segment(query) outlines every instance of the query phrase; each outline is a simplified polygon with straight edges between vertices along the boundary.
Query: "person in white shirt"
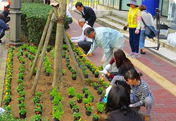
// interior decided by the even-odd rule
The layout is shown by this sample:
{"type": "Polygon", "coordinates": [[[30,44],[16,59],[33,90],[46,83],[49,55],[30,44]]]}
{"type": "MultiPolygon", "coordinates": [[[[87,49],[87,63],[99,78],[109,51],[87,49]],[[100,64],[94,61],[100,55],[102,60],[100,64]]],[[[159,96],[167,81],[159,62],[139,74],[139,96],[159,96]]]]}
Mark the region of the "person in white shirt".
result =
{"type": "Polygon", "coordinates": [[[86,55],[89,50],[92,43],[92,39],[85,36],[84,34],[84,30],[89,27],[91,27],[91,26],[87,24],[84,18],[82,18],[78,20],[78,23],[81,28],[82,26],[82,35],[77,37],[71,37],[71,41],[74,42],[80,47],[84,50],[84,51],[86,55]]]}
{"type": "MultiPolygon", "coordinates": [[[[68,25],[64,27],[67,29],[69,29],[70,28],[69,23],[70,25],[73,21],[72,17],[69,11],[70,10],[66,10],[66,19],[65,20],[68,24],[68,25]]],[[[50,5],[58,9],[59,8],[59,4],[55,5],[50,5]]]]}

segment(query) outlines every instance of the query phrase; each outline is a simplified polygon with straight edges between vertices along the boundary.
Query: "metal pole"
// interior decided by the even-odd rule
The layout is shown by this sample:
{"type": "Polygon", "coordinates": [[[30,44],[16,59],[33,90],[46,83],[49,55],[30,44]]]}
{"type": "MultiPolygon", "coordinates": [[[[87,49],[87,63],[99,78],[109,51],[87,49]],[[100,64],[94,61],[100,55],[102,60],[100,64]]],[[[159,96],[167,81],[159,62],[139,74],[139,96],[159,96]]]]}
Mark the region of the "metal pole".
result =
{"type": "Polygon", "coordinates": [[[21,6],[21,0],[11,0],[11,4],[10,6],[11,10],[10,13],[11,17],[10,24],[10,40],[9,44],[11,44],[15,46],[20,46],[22,43],[20,38],[21,34],[21,10],[20,12],[21,6]]]}

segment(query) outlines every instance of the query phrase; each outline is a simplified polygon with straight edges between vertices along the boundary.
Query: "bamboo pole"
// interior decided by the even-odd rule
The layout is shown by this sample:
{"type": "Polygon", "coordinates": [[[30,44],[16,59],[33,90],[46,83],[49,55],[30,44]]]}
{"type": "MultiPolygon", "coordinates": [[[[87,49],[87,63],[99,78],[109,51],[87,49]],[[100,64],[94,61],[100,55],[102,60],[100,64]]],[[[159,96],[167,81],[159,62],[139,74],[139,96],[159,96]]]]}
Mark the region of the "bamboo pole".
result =
{"type": "Polygon", "coordinates": [[[40,41],[38,48],[38,49],[37,53],[33,62],[32,68],[30,72],[29,80],[31,80],[33,73],[35,67],[40,53],[41,49],[45,39],[48,29],[50,22],[53,12],[53,10],[51,10],[48,16],[46,24],[41,38],[40,41]]]}
{"type": "Polygon", "coordinates": [[[49,42],[50,36],[53,28],[55,16],[55,13],[53,13],[52,16],[49,26],[45,40],[44,47],[43,48],[41,57],[39,63],[37,70],[37,71],[34,82],[32,89],[32,95],[34,95],[36,90],[37,85],[39,78],[40,73],[42,66],[44,58],[46,52],[47,46],[49,42]]]}
{"type": "Polygon", "coordinates": [[[54,67],[54,73],[53,82],[52,86],[54,87],[58,87],[58,83],[60,87],[61,86],[62,80],[62,61],[61,63],[62,59],[61,53],[62,51],[62,47],[64,32],[64,24],[65,20],[66,8],[66,1],[64,0],[55,0],[60,4],[57,12],[58,19],[57,28],[56,38],[55,47],[54,67]]]}
{"type": "MultiPolygon", "coordinates": [[[[80,69],[76,60],[72,49],[67,36],[65,35],[67,34],[64,34],[65,40],[69,50],[71,56],[73,60],[75,66],[78,73],[78,75],[80,79],[83,86],[84,89],[85,87],[85,86],[82,75],[81,74],[80,69]]],[[[65,32],[64,31],[64,33],[65,33],[65,32]]]]}

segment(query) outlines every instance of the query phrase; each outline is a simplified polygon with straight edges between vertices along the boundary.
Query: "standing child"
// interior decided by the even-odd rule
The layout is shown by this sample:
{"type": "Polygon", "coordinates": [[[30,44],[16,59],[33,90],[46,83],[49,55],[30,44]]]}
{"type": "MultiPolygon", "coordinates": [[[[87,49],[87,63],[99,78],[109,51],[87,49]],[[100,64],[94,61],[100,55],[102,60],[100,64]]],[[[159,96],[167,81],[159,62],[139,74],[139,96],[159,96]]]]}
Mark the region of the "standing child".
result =
{"type": "Polygon", "coordinates": [[[131,99],[132,104],[129,105],[129,107],[133,107],[136,108],[141,106],[145,106],[147,111],[147,113],[145,117],[145,121],[148,121],[150,117],[150,114],[154,100],[153,95],[148,85],[144,80],[140,79],[141,74],[139,74],[135,69],[131,69],[128,71],[127,72],[124,77],[126,81],[127,84],[130,85],[132,90],[131,99]]]}

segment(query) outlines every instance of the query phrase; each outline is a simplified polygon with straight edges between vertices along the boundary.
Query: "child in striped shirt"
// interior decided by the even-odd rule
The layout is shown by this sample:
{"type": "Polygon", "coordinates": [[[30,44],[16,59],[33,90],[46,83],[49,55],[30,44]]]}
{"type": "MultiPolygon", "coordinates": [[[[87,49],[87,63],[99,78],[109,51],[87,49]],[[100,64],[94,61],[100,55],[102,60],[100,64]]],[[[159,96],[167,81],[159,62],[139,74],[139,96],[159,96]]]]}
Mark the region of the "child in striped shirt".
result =
{"type": "Polygon", "coordinates": [[[134,69],[129,69],[131,70],[127,71],[124,77],[126,81],[127,84],[131,86],[132,93],[131,96],[131,102],[133,103],[128,106],[130,107],[134,107],[134,108],[142,106],[145,106],[147,111],[147,115],[145,117],[145,121],[148,121],[150,117],[150,114],[154,100],[153,95],[148,85],[144,80],[140,79],[141,74],[140,74],[134,69]]]}

